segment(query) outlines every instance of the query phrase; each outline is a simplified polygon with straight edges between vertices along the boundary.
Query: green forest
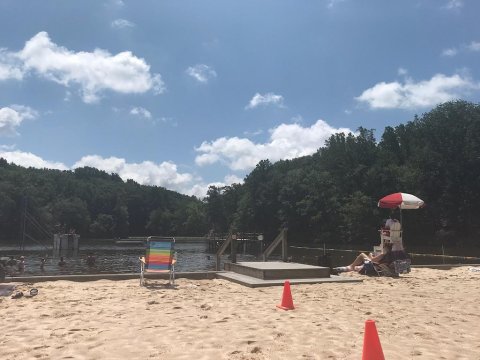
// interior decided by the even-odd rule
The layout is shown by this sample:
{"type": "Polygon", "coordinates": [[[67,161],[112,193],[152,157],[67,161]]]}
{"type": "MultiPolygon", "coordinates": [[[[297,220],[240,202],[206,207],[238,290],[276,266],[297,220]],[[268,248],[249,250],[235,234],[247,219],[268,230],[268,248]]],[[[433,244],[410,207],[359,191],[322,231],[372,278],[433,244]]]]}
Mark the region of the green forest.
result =
{"type": "Polygon", "coordinates": [[[26,168],[7,163],[4,159],[0,159],[0,238],[17,241],[22,233],[25,208],[27,209],[27,231],[33,238],[40,240],[54,232],[68,232],[72,230],[86,238],[122,238],[134,235],[138,236],[149,235],[204,235],[208,229],[205,217],[204,205],[200,200],[158,187],[140,185],[132,180],[124,181],[116,174],[111,174],[89,167],[78,168],[73,171],[26,168]]]}
{"type": "Polygon", "coordinates": [[[378,199],[393,192],[412,193],[427,203],[423,209],[403,211],[404,232],[409,244],[430,245],[440,241],[451,246],[477,245],[480,232],[480,161],[480,105],[463,101],[454,101],[442,104],[428,112],[396,127],[386,127],[380,139],[375,138],[375,129],[359,128],[355,134],[334,134],[314,155],[273,163],[263,159],[245,179],[243,184],[210,188],[204,200],[186,196],[158,187],[140,185],[131,180],[125,182],[117,175],[86,167],[69,171],[23,168],[0,159],[0,237],[4,239],[19,239],[26,203],[29,215],[39,223],[54,231],[55,227],[74,228],[82,237],[105,238],[150,235],[177,235],[202,236],[212,229],[218,232],[263,232],[267,241],[272,240],[283,226],[288,226],[290,243],[371,244],[377,241],[379,227],[390,211],[377,208],[378,199]]]}

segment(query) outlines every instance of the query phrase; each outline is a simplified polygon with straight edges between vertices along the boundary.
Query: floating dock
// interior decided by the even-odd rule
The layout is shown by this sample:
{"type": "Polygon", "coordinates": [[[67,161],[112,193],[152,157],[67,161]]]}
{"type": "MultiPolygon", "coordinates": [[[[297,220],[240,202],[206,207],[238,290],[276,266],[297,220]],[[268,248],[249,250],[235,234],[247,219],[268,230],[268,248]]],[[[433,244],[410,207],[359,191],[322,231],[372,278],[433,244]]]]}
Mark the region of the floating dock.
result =
{"type": "Polygon", "coordinates": [[[225,272],[218,272],[216,277],[224,279],[250,287],[258,287],[277,286],[284,285],[285,280],[289,280],[291,284],[305,284],[343,282],[342,283],[360,282],[363,280],[330,275],[330,269],[326,267],[315,266],[296,263],[280,262],[270,261],[272,262],[250,262],[224,263],[225,272]]]}

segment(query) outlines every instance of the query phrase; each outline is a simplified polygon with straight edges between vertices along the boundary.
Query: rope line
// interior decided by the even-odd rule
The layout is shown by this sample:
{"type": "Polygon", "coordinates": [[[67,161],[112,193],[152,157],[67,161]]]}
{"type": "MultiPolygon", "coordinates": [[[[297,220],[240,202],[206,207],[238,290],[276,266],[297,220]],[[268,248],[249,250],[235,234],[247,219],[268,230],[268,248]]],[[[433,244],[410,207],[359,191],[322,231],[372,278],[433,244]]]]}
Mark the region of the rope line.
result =
{"type": "MultiPolygon", "coordinates": [[[[474,260],[480,260],[480,257],[457,256],[453,255],[431,254],[426,254],[412,253],[408,252],[409,256],[422,257],[433,257],[457,259],[474,260]]],[[[330,251],[355,252],[353,253],[365,252],[365,253],[370,251],[360,250],[335,249],[330,248],[326,249],[320,248],[302,247],[296,246],[289,246],[290,248],[303,249],[309,250],[330,251]]]]}

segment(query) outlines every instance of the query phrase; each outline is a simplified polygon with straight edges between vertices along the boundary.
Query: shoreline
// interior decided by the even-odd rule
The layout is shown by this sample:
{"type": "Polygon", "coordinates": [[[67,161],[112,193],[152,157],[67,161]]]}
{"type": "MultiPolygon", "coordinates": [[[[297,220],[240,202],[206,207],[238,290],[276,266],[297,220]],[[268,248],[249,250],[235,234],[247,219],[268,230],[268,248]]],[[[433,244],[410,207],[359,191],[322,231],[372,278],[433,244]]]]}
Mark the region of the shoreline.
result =
{"type": "MultiPolygon", "coordinates": [[[[37,282],[58,281],[64,280],[67,281],[80,281],[78,282],[105,280],[111,280],[116,281],[138,279],[140,278],[140,273],[134,272],[130,273],[109,273],[87,274],[44,275],[22,276],[6,276],[4,283],[21,282],[33,283],[37,282]]],[[[224,273],[226,271],[193,271],[191,272],[175,272],[175,278],[178,279],[182,278],[196,280],[206,280],[219,279],[218,274],[224,273]]],[[[426,269],[449,270],[453,268],[466,267],[479,267],[480,264],[432,264],[430,265],[411,265],[411,269],[426,269]]],[[[144,275],[147,279],[169,279],[169,274],[157,273],[148,273],[144,275]]],[[[404,275],[400,275],[402,278],[404,275]]]]}

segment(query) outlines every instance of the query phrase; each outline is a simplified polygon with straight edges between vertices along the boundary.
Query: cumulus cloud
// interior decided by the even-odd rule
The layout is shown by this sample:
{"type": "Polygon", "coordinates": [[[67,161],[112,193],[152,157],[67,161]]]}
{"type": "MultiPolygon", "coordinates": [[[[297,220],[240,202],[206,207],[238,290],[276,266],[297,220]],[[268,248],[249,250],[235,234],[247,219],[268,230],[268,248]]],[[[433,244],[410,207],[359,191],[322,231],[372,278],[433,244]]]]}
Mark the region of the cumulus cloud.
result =
{"type": "Polygon", "coordinates": [[[186,74],[190,76],[196,80],[201,83],[208,83],[209,80],[218,76],[215,70],[207,65],[203,64],[197,64],[197,65],[190,67],[189,67],[185,70],[186,74]]]}
{"type": "Polygon", "coordinates": [[[264,143],[255,143],[248,139],[235,137],[230,138],[222,137],[210,142],[204,142],[195,150],[201,154],[196,157],[195,161],[197,165],[203,166],[219,162],[226,164],[231,170],[251,170],[261,159],[268,159],[271,161],[276,161],[284,159],[290,159],[313,154],[319,148],[323,146],[325,142],[332,134],[340,132],[348,133],[352,131],[345,128],[335,129],[322,120],[319,120],[310,127],[303,127],[298,124],[282,124],[275,128],[270,130],[270,138],[268,142],[264,143]]]}
{"type": "Polygon", "coordinates": [[[125,94],[152,91],[156,94],[162,93],[165,89],[164,84],[159,74],[152,74],[149,66],[144,59],[138,58],[128,51],[122,52],[112,56],[107,50],[96,49],[92,52],[81,51],[77,52],[72,51],[53,43],[46,32],[40,32],[27,41],[23,49],[16,53],[4,53],[0,60],[0,80],[7,77],[21,79],[24,73],[34,74],[67,87],[78,86],[83,99],[87,103],[98,102],[101,93],[107,90],[125,94]],[[5,63],[4,58],[15,59],[15,63],[5,63]]]}
{"type": "Polygon", "coordinates": [[[224,181],[205,183],[201,182],[196,184],[186,191],[185,194],[195,196],[200,199],[205,197],[210,186],[222,187],[227,186],[234,184],[242,184],[244,180],[235,175],[230,174],[224,177],[224,181]]]}
{"type": "Polygon", "coordinates": [[[29,152],[15,151],[0,151],[0,158],[4,158],[9,162],[25,167],[44,168],[63,170],[67,170],[69,168],[62,163],[58,162],[47,161],[29,152]]]}
{"type": "Polygon", "coordinates": [[[442,52],[442,56],[448,57],[452,57],[455,56],[460,53],[467,52],[479,52],[480,50],[480,42],[474,41],[473,41],[469,44],[461,44],[457,46],[459,47],[455,47],[444,49],[442,52]]]}
{"type": "Polygon", "coordinates": [[[233,174],[230,174],[225,176],[224,180],[226,184],[226,185],[237,184],[241,184],[243,183],[243,179],[239,177],[238,176],[233,174]]]}
{"type": "Polygon", "coordinates": [[[256,93],[250,101],[248,105],[247,104],[246,109],[253,109],[259,106],[274,105],[280,107],[284,107],[283,103],[284,99],[283,96],[274,94],[275,93],[267,93],[263,95],[256,93]]]}
{"type": "Polygon", "coordinates": [[[0,48],[0,81],[11,79],[18,80],[22,80],[24,75],[24,71],[16,58],[13,54],[5,50],[7,49],[0,48]]]}
{"type": "Polygon", "coordinates": [[[123,0],[108,0],[105,4],[105,6],[110,6],[115,8],[121,8],[125,6],[125,4],[123,0]]]}
{"type": "Polygon", "coordinates": [[[39,114],[37,112],[29,107],[25,106],[17,105],[11,105],[10,107],[6,107],[0,108],[0,136],[13,136],[18,134],[16,128],[20,126],[23,120],[36,118],[39,114]]]}
{"type": "Polygon", "coordinates": [[[456,48],[447,48],[449,49],[444,49],[442,52],[442,56],[448,57],[452,57],[456,55],[457,55],[458,51],[456,48]]]}
{"type": "Polygon", "coordinates": [[[191,187],[191,183],[195,180],[193,175],[188,173],[182,173],[178,171],[177,165],[172,162],[166,161],[159,164],[149,161],[144,161],[140,163],[129,163],[123,158],[112,157],[106,158],[96,155],[90,155],[83,157],[73,165],[73,168],[88,166],[103,170],[109,173],[116,173],[124,180],[131,179],[141,184],[160,186],[177,191],[185,192],[185,189],[191,187]]]}
{"type": "Polygon", "coordinates": [[[413,109],[431,107],[443,102],[449,101],[459,97],[471,90],[480,89],[479,84],[474,82],[466,76],[462,76],[458,74],[448,76],[441,74],[437,74],[429,80],[415,82],[409,78],[403,84],[399,82],[390,82],[392,83],[381,82],[366,90],[359,96],[355,98],[358,101],[368,104],[371,109],[413,109]]]}
{"type": "Polygon", "coordinates": [[[474,41],[473,41],[467,46],[468,50],[475,52],[479,52],[480,50],[480,42],[474,41]]]}
{"type": "Polygon", "coordinates": [[[129,28],[135,27],[135,24],[132,22],[128,20],[124,19],[116,19],[111,23],[111,27],[116,29],[120,29],[129,28]]]}
{"type": "Polygon", "coordinates": [[[444,7],[447,9],[451,10],[455,9],[459,9],[463,7],[463,5],[464,5],[462,0],[449,0],[445,5],[444,7]]]}
{"type": "Polygon", "coordinates": [[[9,145],[4,144],[0,145],[0,151],[11,151],[15,149],[16,145],[15,144],[9,145]]]}
{"type": "Polygon", "coordinates": [[[152,117],[151,112],[146,109],[142,107],[135,107],[130,110],[130,114],[133,115],[142,117],[147,119],[151,119],[152,117]]]}

